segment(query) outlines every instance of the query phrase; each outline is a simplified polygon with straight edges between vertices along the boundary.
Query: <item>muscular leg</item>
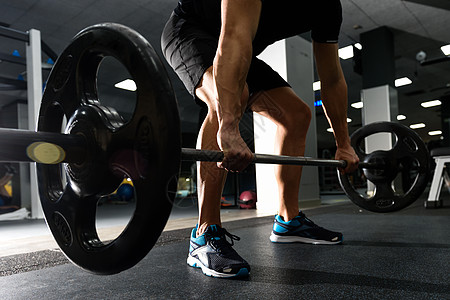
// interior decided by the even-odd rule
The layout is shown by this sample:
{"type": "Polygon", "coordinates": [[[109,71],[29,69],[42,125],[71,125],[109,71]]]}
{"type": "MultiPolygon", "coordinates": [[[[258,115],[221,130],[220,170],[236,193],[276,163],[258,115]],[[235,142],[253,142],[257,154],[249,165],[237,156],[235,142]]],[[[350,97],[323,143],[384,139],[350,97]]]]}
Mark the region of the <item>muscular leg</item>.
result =
{"type": "MultiPolygon", "coordinates": [[[[289,87],[282,87],[259,93],[252,100],[251,109],[273,121],[277,126],[276,142],[274,146],[276,154],[287,155],[304,155],[306,135],[311,118],[311,110],[289,87]]],[[[220,200],[226,177],[226,171],[217,167],[215,163],[205,162],[198,162],[199,225],[198,234],[202,234],[208,225],[215,224],[220,225],[220,200]]],[[[288,221],[298,215],[298,197],[302,166],[275,166],[275,173],[279,188],[279,205],[278,214],[288,221]]],[[[197,143],[197,148],[203,149],[218,150],[217,137],[218,124],[214,93],[213,79],[210,68],[206,71],[202,81],[196,90],[197,96],[208,105],[208,114],[200,130],[197,143]]],[[[240,101],[246,102],[248,98],[248,89],[246,88],[240,101]]]]}
{"type": "MultiPolygon", "coordinates": [[[[253,111],[266,117],[273,121],[277,126],[274,154],[299,156],[303,156],[305,149],[305,141],[311,118],[311,109],[288,87],[283,87],[261,92],[255,96],[250,107],[253,111]]],[[[301,166],[275,165],[275,174],[279,190],[279,204],[278,213],[285,221],[289,221],[298,215],[299,210],[298,201],[298,197],[302,168],[301,166]]]]}
{"type": "MultiPolygon", "coordinates": [[[[224,169],[219,168],[215,162],[197,162],[197,169],[198,174],[197,178],[198,202],[199,208],[199,215],[197,235],[201,235],[206,229],[210,225],[216,224],[221,226],[220,215],[220,201],[227,173],[224,169]]],[[[197,148],[211,150],[220,150],[217,141],[217,134],[219,126],[217,115],[214,93],[214,85],[211,66],[205,73],[199,85],[196,90],[196,94],[201,100],[207,104],[208,108],[208,113],[201,127],[197,141],[197,148]]],[[[242,98],[243,106],[245,108],[248,97],[248,89],[245,87],[242,98]]]]}

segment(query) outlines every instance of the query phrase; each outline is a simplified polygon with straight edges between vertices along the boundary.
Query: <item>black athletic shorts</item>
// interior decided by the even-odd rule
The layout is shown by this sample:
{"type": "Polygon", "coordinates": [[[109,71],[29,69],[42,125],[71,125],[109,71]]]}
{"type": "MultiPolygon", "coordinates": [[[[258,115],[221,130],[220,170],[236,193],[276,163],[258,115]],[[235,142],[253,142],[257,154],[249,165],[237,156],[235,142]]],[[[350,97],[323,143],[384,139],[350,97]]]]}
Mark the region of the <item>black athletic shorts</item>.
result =
{"type": "MultiPolygon", "coordinates": [[[[259,26],[253,44],[253,56],[247,78],[247,82],[250,94],[260,91],[286,86],[290,86],[280,75],[264,62],[256,57],[268,46],[276,41],[310,31],[313,41],[325,43],[337,43],[342,17],[342,8],[339,0],[263,0],[259,26]]],[[[221,21],[220,12],[221,0],[179,0],[179,4],[170,17],[164,29],[161,40],[162,52],[168,62],[177,74],[191,95],[195,96],[195,88],[199,84],[204,73],[213,63],[218,44],[221,21]]]]}

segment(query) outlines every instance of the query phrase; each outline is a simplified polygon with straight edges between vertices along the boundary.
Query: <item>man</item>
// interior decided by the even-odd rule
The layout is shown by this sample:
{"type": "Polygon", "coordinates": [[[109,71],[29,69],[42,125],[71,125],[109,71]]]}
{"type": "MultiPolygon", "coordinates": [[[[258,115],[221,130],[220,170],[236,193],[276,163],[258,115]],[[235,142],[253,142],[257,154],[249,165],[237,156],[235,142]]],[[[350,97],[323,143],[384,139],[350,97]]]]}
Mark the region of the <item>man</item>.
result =
{"type": "MultiPolygon", "coordinates": [[[[306,135],[311,117],[311,110],[293,91],[283,79],[265,63],[255,57],[275,41],[305,32],[311,31],[317,68],[322,85],[321,94],[327,116],[335,135],[337,148],[336,159],[344,159],[349,163],[344,172],[355,171],[359,160],[350,144],[346,120],[347,89],[337,53],[337,40],[342,19],[340,0],[317,0],[311,1],[283,0],[181,0],[166,25],[162,37],[162,49],[167,60],[199,104],[208,106],[208,113],[199,132],[197,148],[224,151],[224,160],[218,164],[207,162],[198,163],[199,221],[191,236],[188,264],[194,267],[201,268],[204,274],[216,277],[235,277],[248,275],[250,270],[248,263],[238,255],[226,238],[239,239],[221,227],[220,214],[220,199],[227,171],[236,172],[242,171],[251,161],[253,156],[239,133],[239,121],[244,112],[248,108],[272,120],[277,126],[275,153],[282,155],[304,155],[306,135]]],[[[299,211],[298,198],[301,170],[301,166],[276,166],[276,176],[279,189],[279,206],[271,237],[271,242],[302,242],[320,244],[336,244],[342,242],[342,234],[324,229],[316,225],[299,211]]]]}

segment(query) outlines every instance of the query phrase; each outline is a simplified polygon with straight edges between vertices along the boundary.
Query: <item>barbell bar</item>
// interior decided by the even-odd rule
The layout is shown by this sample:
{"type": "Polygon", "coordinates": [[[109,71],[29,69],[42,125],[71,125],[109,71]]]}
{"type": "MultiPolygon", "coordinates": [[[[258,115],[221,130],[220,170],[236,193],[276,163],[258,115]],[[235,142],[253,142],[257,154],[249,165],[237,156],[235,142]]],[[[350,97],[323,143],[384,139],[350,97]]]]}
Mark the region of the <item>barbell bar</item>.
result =
{"type": "MultiPolygon", "coordinates": [[[[48,132],[35,132],[26,130],[12,129],[0,129],[0,136],[2,140],[2,145],[0,148],[0,161],[15,162],[35,162],[45,164],[74,163],[80,164],[84,162],[87,156],[87,141],[82,135],[78,135],[48,132]]],[[[348,163],[344,160],[322,159],[308,157],[264,154],[255,154],[252,163],[261,164],[297,165],[308,166],[323,166],[341,168],[345,168],[348,163]]],[[[210,162],[219,162],[223,160],[224,156],[223,152],[219,151],[181,148],[181,160],[188,160],[210,162]]],[[[381,169],[385,166],[382,164],[367,163],[361,162],[358,167],[362,168],[381,169]]]]}
{"type": "MultiPolygon", "coordinates": [[[[255,153],[252,162],[256,164],[269,164],[290,165],[313,166],[318,166],[342,168],[345,169],[348,163],[344,160],[323,159],[300,156],[275,155],[269,154],[261,154],[255,153]]],[[[220,162],[223,160],[224,156],[223,152],[212,150],[205,150],[186,148],[182,148],[181,155],[182,160],[187,160],[211,162],[220,162]]],[[[377,169],[383,169],[385,164],[379,163],[370,163],[362,162],[358,164],[358,168],[377,169]]]]}

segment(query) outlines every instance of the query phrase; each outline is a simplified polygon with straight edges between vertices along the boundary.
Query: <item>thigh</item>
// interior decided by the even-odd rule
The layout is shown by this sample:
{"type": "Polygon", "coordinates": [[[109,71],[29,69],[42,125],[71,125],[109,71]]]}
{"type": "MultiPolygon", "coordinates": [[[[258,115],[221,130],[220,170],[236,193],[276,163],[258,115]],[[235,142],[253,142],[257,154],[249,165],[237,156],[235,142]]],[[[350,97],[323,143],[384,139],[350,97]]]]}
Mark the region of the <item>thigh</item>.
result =
{"type": "Polygon", "coordinates": [[[181,80],[190,94],[195,97],[195,89],[198,85],[207,69],[212,66],[218,43],[218,39],[210,33],[205,30],[202,25],[196,22],[195,18],[182,18],[173,13],[163,31],[161,41],[162,51],[164,56],[169,64],[173,69],[181,80]]]}
{"type": "MultiPolygon", "coordinates": [[[[271,67],[261,60],[253,56],[247,77],[241,101],[248,101],[245,107],[252,109],[252,102],[261,102],[257,112],[267,104],[271,102],[271,100],[266,98],[270,95],[276,98],[282,98],[287,97],[286,100],[281,100],[281,103],[291,101],[301,101],[295,94],[288,83],[275,71],[271,67]],[[262,93],[262,92],[267,90],[268,94],[262,93]],[[255,100],[260,99],[259,101],[255,100]]],[[[209,67],[204,73],[196,89],[196,95],[199,98],[209,106],[213,105],[215,88],[214,90],[214,84],[215,84],[212,73],[212,67],[209,67]]],[[[269,106],[276,106],[275,102],[269,106]]]]}
{"type": "Polygon", "coordinates": [[[267,64],[263,61],[257,58],[258,57],[253,57],[250,66],[246,82],[247,82],[250,94],[251,95],[261,91],[266,90],[265,91],[281,87],[290,87],[290,85],[275,71],[267,64]]]}

